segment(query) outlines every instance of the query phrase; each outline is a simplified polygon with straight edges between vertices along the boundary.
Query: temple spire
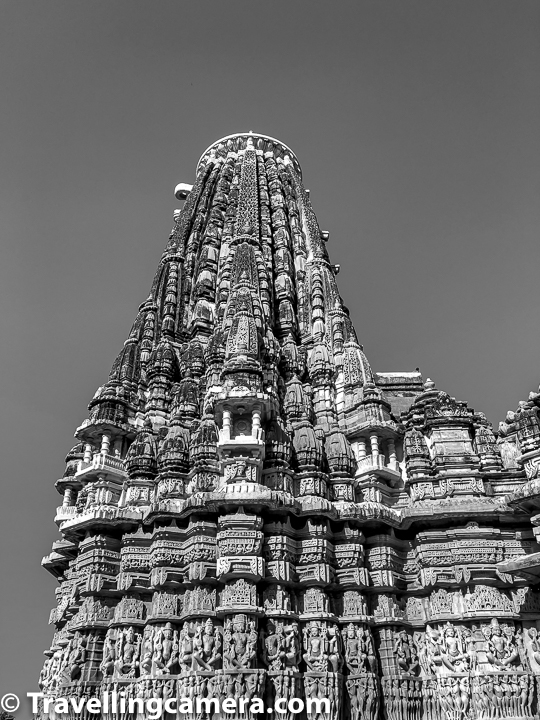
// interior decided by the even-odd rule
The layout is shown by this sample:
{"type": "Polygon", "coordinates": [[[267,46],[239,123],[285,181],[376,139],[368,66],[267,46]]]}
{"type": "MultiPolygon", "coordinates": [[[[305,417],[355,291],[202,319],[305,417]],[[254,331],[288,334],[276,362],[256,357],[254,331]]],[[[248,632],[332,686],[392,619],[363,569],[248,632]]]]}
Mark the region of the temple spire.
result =
{"type": "MultiPolygon", "coordinates": [[[[174,225],[151,287],[104,385],[97,390],[56,487],[63,497],[55,518],[62,536],[42,563],[60,580],[51,621],[57,628],[39,682],[44,696],[88,699],[115,688],[130,698],[214,698],[249,702],[235,717],[257,718],[250,701],[327,699],[330,707],[315,714],[333,720],[467,720],[531,720],[536,717],[540,651],[538,635],[540,558],[534,550],[540,504],[540,393],[534,393],[505,419],[496,437],[486,417],[414,373],[373,372],[337,287],[337,266],[332,264],[294,153],[280,141],[249,131],[218,140],[200,158],[194,184],[180,183],[175,194],[185,205],[174,213],[174,225]]],[[[41,709],[39,720],[61,715],[41,709]]],[[[118,720],[134,717],[129,709],[118,720]]]]}

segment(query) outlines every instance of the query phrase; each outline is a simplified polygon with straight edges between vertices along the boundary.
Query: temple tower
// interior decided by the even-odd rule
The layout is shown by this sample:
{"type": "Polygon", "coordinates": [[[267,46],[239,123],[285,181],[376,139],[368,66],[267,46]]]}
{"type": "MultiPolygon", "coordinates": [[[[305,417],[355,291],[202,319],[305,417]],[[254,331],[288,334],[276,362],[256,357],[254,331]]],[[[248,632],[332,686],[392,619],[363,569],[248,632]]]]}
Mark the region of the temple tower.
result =
{"type": "Polygon", "coordinates": [[[532,718],[536,713],[536,676],[540,673],[539,596],[529,577],[514,570],[539,549],[522,498],[526,463],[537,468],[540,432],[535,402],[522,410],[517,429],[496,436],[484,416],[423,381],[419,372],[375,373],[371,368],[335,282],[339,266],[332,265],[295,154],[283,143],[262,135],[241,132],[212,144],[199,160],[194,185],[178,185],[176,196],[183,201],[147,297],[104,385],[95,394],[57,487],[64,499],[55,516],[62,537],[42,564],[58,578],[57,605],[50,616],[57,629],[39,681],[45,695],[97,697],[110,688],[135,697],[261,698],[269,706],[275,698],[329,698],[331,720],[438,720],[532,718]]]}

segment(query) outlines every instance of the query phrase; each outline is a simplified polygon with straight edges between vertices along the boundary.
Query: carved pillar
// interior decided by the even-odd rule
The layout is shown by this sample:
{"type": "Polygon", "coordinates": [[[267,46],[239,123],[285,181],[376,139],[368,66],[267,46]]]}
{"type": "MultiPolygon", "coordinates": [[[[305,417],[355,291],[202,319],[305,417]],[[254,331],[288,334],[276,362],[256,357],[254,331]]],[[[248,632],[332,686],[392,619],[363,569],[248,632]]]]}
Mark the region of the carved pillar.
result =
{"type": "Polygon", "coordinates": [[[229,440],[231,439],[231,411],[228,409],[223,409],[223,433],[224,439],[229,440]]]}
{"type": "Polygon", "coordinates": [[[100,451],[100,453],[103,457],[109,453],[110,442],[111,438],[109,434],[105,433],[102,436],[100,451]]]}
{"type": "Polygon", "coordinates": [[[380,453],[379,448],[379,441],[378,437],[376,433],[372,433],[370,436],[371,456],[376,464],[378,457],[380,453]]]}
{"type": "Polygon", "coordinates": [[[72,505],[73,489],[69,487],[65,489],[63,499],[63,507],[67,507],[71,505],[72,505]]]}
{"type": "Polygon", "coordinates": [[[86,445],[85,443],[84,449],[83,462],[86,464],[90,463],[92,459],[92,451],[93,449],[91,444],[87,443],[86,445]]]}
{"type": "Polygon", "coordinates": [[[358,460],[363,460],[367,455],[367,446],[366,439],[364,438],[359,438],[357,442],[358,444],[358,460]]]}
{"type": "Polygon", "coordinates": [[[259,436],[261,424],[261,414],[260,409],[254,409],[252,415],[252,435],[256,440],[259,436]]]}

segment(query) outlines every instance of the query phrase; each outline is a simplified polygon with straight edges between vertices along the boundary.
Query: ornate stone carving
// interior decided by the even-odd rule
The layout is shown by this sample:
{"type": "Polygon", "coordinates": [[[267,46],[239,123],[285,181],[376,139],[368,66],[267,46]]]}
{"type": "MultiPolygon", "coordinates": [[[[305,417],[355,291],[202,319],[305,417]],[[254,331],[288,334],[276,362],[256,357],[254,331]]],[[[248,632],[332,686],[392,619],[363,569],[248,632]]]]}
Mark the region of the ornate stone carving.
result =
{"type": "Polygon", "coordinates": [[[220,603],[223,608],[237,607],[242,608],[255,607],[257,603],[257,599],[256,586],[250,582],[241,578],[227,585],[221,593],[220,603]]]}
{"type": "Polygon", "coordinates": [[[377,671],[377,661],[375,653],[371,631],[366,627],[349,623],[343,631],[344,653],[345,664],[352,675],[368,672],[375,674],[377,671]]]}
{"type": "MultiPolygon", "coordinates": [[[[63,497],[55,518],[63,538],[42,563],[60,582],[51,618],[56,630],[38,682],[44,693],[55,697],[100,697],[105,689],[124,693],[127,698],[290,699],[329,699],[330,709],[308,720],[518,720],[536,717],[540,659],[537,543],[540,520],[540,393],[531,393],[494,433],[485,416],[421,379],[420,372],[373,373],[336,284],[337,267],[332,265],[294,154],[278,141],[252,132],[219,140],[202,156],[192,190],[178,189],[186,205],[178,211],[148,299],[143,303],[106,383],[96,392],[57,487],[63,497]]],[[[142,720],[141,712],[123,716],[117,720],[142,720]]],[[[284,720],[297,716],[287,708],[284,720]]]]}
{"type": "Polygon", "coordinates": [[[243,614],[239,614],[227,618],[224,625],[224,635],[223,656],[225,669],[248,669],[254,667],[257,656],[257,651],[258,635],[256,629],[256,621],[243,614]]]}
{"type": "Polygon", "coordinates": [[[177,670],[179,659],[179,648],[178,631],[174,629],[172,623],[168,623],[164,626],[155,628],[153,638],[153,670],[156,675],[167,675],[172,674],[177,670]]]}
{"type": "Polygon", "coordinates": [[[487,611],[492,612],[513,614],[515,611],[514,605],[510,599],[502,591],[490,586],[479,585],[475,587],[473,592],[467,592],[464,597],[465,607],[466,611],[470,613],[479,613],[487,611]]]}
{"type": "Polygon", "coordinates": [[[486,641],[486,658],[494,670],[502,668],[505,669],[509,666],[519,666],[521,660],[517,646],[514,637],[514,627],[507,625],[502,628],[496,618],[493,618],[490,624],[482,628],[486,641]]]}
{"type": "Polygon", "coordinates": [[[212,620],[209,617],[204,624],[200,623],[198,624],[193,644],[193,669],[200,669],[208,671],[212,671],[220,668],[222,660],[222,646],[221,635],[215,628],[212,620]]]}
{"type": "Polygon", "coordinates": [[[139,659],[141,644],[141,636],[136,634],[133,627],[129,626],[123,629],[119,628],[116,633],[115,662],[115,678],[135,678],[139,665],[139,659]]]}

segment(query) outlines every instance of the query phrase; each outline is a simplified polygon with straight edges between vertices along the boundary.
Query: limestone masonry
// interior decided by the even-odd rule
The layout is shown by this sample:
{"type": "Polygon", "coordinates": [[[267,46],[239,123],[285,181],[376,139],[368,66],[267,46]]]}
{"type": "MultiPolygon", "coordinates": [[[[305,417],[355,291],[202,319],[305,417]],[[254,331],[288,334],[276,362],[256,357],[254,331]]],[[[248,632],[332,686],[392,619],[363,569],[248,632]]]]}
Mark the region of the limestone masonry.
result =
{"type": "Polygon", "coordinates": [[[56,489],[64,496],[55,518],[62,535],[42,564],[60,581],[50,622],[57,628],[39,680],[44,694],[60,697],[91,697],[116,688],[133,697],[263,698],[330,698],[333,707],[326,720],[450,720],[536,717],[540,675],[540,550],[535,537],[540,531],[540,453],[539,394],[531,393],[494,433],[485,416],[442,392],[417,372],[375,373],[371,368],[335,284],[338,266],[332,265],[294,153],[277,140],[244,132],[216,142],[201,156],[194,186],[178,185],[176,196],[184,200],[151,288],[107,380],[96,392],[56,489]]]}

